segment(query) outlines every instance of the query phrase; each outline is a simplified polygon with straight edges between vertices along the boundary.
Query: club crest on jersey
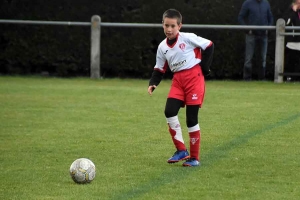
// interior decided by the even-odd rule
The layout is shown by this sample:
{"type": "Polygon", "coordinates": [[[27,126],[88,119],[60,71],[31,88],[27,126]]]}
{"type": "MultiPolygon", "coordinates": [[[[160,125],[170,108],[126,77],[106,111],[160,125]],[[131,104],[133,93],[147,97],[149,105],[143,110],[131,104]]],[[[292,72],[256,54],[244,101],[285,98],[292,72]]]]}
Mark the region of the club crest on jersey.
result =
{"type": "Polygon", "coordinates": [[[193,146],[196,142],[197,142],[199,138],[190,138],[190,140],[193,146]]]}
{"type": "Polygon", "coordinates": [[[185,46],[187,46],[183,43],[181,43],[180,45],[179,43],[179,47],[183,52],[185,50],[185,46]]]}

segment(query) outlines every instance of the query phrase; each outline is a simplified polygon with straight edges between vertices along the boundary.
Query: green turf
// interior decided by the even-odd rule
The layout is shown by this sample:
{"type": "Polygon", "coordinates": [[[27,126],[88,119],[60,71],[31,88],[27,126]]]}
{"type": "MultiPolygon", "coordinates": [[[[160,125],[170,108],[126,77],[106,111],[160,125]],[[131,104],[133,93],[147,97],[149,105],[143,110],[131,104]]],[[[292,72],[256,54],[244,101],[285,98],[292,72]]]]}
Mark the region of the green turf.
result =
{"type": "MultiPolygon", "coordinates": [[[[295,83],[251,82],[207,81],[205,102],[199,114],[200,125],[202,130],[201,155],[202,166],[197,168],[183,168],[180,163],[170,165],[165,162],[175,151],[169,134],[163,112],[170,81],[165,79],[150,98],[147,92],[148,80],[114,79],[91,80],[87,78],[62,79],[58,78],[17,77],[0,77],[0,199],[20,199],[24,200],[43,199],[55,199],[59,200],[80,199],[122,200],[129,199],[157,200],[174,199],[281,199],[299,199],[300,195],[300,83],[295,83]],[[87,157],[95,163],[97,170],[96,178],[90,185],[76,185],[69,176],[69,167],[74,160],[81,157],[87,157]]],[[[188,140],[187,128],[185,126],[185,108],[179,114],[186,144],[188,140]]]]}

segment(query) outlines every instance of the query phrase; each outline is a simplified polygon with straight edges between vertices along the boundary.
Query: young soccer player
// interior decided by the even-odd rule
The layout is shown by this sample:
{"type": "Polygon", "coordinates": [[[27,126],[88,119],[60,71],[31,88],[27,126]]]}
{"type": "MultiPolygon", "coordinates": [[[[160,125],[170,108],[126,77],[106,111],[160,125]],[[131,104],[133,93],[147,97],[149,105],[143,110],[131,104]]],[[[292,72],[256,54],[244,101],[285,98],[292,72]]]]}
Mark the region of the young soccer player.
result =
{"type": "Polygon", "coordinates": [[[166,37],[160,44],[157,51],[156,62],[152,76],[149,82],[148,93],[152,95],[153,90],[158,86],[162,79],[163,75],[166,71],[168,66],[173,73],[173,77],[171,87],[167,99],[164,113],[169,127],[169,131],[176,149],[177,149],[173,156],[167,160],[168,163],[175,163],[185,159],[183,166],[200,166],[200,127],[198,123],[198,112],[203,102],[205,91],[205,75],[209,75],[211,62],[213,57],[214,45],[212,41],[198,36],[192,33],[179,32],[182,26],[182,16],[180,12],[174,9],[168,9],[163,14],[162,22],[164,31],[166,37]],[[181,107],[186,107],[186,124],[188,128],[190,143],[190,155],[186,147],[183,139],[181,126],[178,117],[178,113],[181,107]]]}

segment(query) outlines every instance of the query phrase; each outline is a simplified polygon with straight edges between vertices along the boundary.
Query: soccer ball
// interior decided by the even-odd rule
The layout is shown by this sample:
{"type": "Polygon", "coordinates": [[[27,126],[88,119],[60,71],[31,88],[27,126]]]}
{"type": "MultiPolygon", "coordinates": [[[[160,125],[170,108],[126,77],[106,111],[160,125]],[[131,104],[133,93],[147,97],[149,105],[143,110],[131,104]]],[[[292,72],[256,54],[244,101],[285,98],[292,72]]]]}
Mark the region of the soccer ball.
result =
{"type": "Polygon", "coordinates": [[[96,169],[94,163],[90,160],[86,158],[80,158],[78,159],[77,159],[71,164],[70,169],[70,174],[73,181],[79,184],[81,184],[90,183],[95,177],[96,173],[96,169]]]}

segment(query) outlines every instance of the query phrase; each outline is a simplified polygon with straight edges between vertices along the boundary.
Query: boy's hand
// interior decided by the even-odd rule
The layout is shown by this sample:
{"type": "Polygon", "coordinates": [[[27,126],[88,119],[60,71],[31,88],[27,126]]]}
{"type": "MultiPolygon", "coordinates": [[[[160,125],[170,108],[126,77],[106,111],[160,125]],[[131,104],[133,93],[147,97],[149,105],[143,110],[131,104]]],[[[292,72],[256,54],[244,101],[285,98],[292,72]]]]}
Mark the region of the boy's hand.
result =
{"type": "Polygon", "coordinates": [[[211,70],[210,69],[206,70],[204,70],[202,69],[203,74],[205,77],[210,76],[211,72],[211,70]]]}
{"type": "Polygon", "coordinates": [[[152,95],[152,93],[156,87],[156,85],[150,85],[148,88],[148,92],[151,97],[152,95]]]}

